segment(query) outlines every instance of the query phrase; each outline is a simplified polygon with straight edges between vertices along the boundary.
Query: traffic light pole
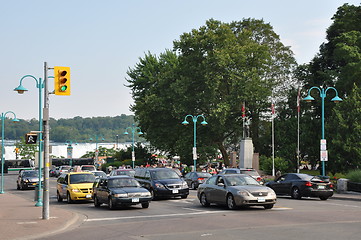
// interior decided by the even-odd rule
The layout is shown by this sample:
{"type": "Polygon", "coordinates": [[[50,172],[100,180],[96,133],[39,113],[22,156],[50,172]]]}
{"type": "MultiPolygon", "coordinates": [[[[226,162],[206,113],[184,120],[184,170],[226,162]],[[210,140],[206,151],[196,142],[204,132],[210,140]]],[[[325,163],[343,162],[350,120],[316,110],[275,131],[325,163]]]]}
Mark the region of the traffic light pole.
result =
{"type": "Polygon", "coordinates": [[[48,81],[48,77],[47,70],[48,72],[47,62],[44,62],[44,80],[45,84],[44,95],[44,103],[43,116],[44,138],[44,178],[43,199],[43,211],[42,218],[48,220],[49,218],[49,199],[50,201],[49,192],[49,170],[50,166],[49,151],[49,142],[50,144],[49,137],[49,100],[48,81]]]}

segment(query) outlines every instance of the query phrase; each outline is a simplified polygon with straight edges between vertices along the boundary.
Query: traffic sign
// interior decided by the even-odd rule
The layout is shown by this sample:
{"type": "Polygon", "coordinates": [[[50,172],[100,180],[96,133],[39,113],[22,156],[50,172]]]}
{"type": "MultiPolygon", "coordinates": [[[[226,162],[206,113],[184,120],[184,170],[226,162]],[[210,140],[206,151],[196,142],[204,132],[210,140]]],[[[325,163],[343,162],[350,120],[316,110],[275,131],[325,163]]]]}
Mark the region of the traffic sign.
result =
{"type": "Polygon", "coordinates": [[[25,143],[28,144],[36,144],[37,140],[37,134],[29,133],[25,135],[25,143]]]}

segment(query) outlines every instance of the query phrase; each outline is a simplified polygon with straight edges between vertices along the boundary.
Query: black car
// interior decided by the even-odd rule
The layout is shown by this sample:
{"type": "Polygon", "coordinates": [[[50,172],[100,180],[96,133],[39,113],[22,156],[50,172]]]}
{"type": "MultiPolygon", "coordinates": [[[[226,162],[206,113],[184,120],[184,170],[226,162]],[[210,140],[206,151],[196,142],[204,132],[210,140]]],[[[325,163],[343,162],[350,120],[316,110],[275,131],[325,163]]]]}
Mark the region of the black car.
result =
{"type": "Polygon", "coordinates": [[[295,199],[300,199],[303,197],[317,197],[322,200],[326,200],[333,195],[333,184],[326,178],[319,176],[314,176],[306,174],[293,173],[289,173],[280,176],[274,181],[269,182],[265,185],[271,188],[279,195],[289,195],[295,199]]]}
{"type": "Polygon", "coordinates": [[[184,180],[187,182],[188,186],[192,189],[197,189],[199,185],[203,183],[209,178],[212,176],[210,173],[204,172],[189,172],[184,176],[184,180]]]}
{"type": "Polygon", "coordinates": [[[127,206],[141,204],[142,208],[148,208],[150,202],[152,198],[150,192],[146,189],[141,186],[134,178],[124,175],[122,176],[112,176],[104,178],[100,178],[95,181],[93,187],[93,192],[94,206],[97,207],[104,203],[107,204],[109,209],[113,209],[117,206],[127,206]]]}
{"type": "Polygon", "coordinates": [[[39,180],[39,172],[36,170],[21,170],[19,174],[17,180],[17,187],[18,191],[20,189],[22,190],[31,188],[35,189],[35,186],[38,184],[39,180]]]}
{"type": "Polygon", "coordinates": [[[143,187],[147,188],[151,193],[154,199],[162,197],[166,198],[173,197],[177,197],[186,198],[189,194],[189,189],[187,183],[183,180],[181,178],[175,171],[169,168],[138,168],[135,173],[135,177],[143,187]]]}

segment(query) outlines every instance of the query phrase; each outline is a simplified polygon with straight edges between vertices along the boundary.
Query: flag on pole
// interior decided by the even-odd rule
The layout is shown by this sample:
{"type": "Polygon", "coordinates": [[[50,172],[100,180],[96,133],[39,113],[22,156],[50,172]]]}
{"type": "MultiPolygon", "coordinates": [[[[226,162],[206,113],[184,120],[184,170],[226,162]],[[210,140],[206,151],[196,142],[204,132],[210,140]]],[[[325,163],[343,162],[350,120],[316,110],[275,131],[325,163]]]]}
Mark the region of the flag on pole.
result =
{"type": "Polygon", "coordinates": [[[243,103],[242,108],[242,118],[244,119],[246,117],[245,110],[245,103],[243,103]]]}
{"type": "Polygon", "coordinates": [[[298,88],[297,103],[297,112],[300,113],[300,94],[301,88],[298,88]]]}
{"type": "Polygon", "coordinates": [[[276,115],[275,114],[275,107],[273,102],[272,101],[271,108],[272,116],[276,115]]]}

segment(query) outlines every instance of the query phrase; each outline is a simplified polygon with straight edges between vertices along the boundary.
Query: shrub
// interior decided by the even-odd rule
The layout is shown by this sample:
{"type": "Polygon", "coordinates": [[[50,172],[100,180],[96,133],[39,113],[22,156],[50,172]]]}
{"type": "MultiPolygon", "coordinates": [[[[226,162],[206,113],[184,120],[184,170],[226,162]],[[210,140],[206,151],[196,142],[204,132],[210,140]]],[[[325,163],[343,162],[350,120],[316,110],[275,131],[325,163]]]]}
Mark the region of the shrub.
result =
{"type": "Polygon", "coordinates": [[[361,170],[356,170],[349,172],[346,176],[346,178],[350,180],[352,182],[354,182],[361,183],[361,170]]]}
{"type": "MultiPolygon", "coordinates": [[[[266,173],[267,174],[272,174],[272,170],[273,166],[272,159],[271,157],[261,156],[260,159],[260,169],[266,173]]],[[[289,168],[289,163],[288,161],[283,159],[284,158],[277,157],[274,159],[275,165],[275,172],[280,171],[282,174],[288,172],[289,168]]]]}

